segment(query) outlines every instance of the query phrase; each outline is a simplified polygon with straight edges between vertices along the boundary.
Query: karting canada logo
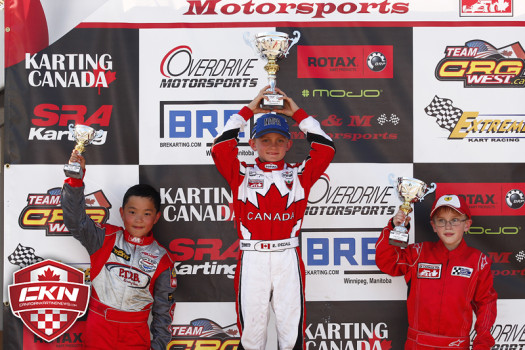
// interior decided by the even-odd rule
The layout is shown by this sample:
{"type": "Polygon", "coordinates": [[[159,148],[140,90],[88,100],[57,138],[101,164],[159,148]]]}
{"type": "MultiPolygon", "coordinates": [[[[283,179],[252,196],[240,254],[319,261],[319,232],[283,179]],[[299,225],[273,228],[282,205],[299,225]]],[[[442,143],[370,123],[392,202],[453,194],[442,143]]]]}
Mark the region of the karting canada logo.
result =
{"type": "Polygon", "coordinates": [[[525,87],[524,65],[525,59],[525,52],[519,42],[508,45],[504,47],[498,48],[483,40],[470,40],[463,45],[455,46],[447,46],[444,52],[445,56],[438,64],[435,71],[436,78],[441,81],[462,81],[465,88],[480,87],[525,87]]]}
{"type": "Polygon", "coordinates": [[[297,74],[298,78],[317,78],[340,79],[363,78],[393,78],[393,46],[381,45],[372,45],[368,46],[360,45],[334,46],[306,46],[302,45],[298,46],[297,61],[297,74]]]}
{"type": "Polygon", "coordinates": [[[217,323],[209,319],[202,318],[193,320],[189,324],[177,325],[171,325],[172,339],[167,346],[167,350],[188,350],[209,348],[210,349],[237,349],[240,342],[240,338],[236,323],[223,327],[217,323]]]}
{"type": "Polygon", "coordinates": [[[84,284],[84,272],[67,265],[48,259],[29,266],[14,273],[14,283],[8,287],[9,299],[11,309],[14,315],[22,320],[26,327],[39,337],[50,342],[62,335],[73,325],[77,318],[83,316],[86,311],[90,294],[90,287],[84,284]]]}
{"type": "Polygon", "coordinates": [[[480,17],[482,16],[491,17],[512,16],[513,12],[513,0],[460,0],[460,17],[480,17]]]}
{"type": "MultiPolygon", "coordinates": [[[[53,188],[44,193],[36,193],[28,194],[27,199],[27,205],[22,211],[19,217],[19,224],[21,228],[25,229],[46,230],[46,236],[58,236],[69,235],[69,232],[63,221],[63,212],[60,200],[61,188],[53,188]]],[[[99,224],[105,224],[109,218],[109,212],[111,205],[102,190],[98,190],[85,196],[86,208],[86,214],[94,221],[99,224]]]]}
{"type": "Polygon", "coordinates": [[[468,142],[499,142],[520,142],[525,136],[525,114],[482,114],[479,112],[465,112],[461,109],[453,106],[453,101],[449,99],[436,96],[425,109],[427,115],[436,119],[438,126],[450,132],[448,140],[468,140],[468,142]]]}

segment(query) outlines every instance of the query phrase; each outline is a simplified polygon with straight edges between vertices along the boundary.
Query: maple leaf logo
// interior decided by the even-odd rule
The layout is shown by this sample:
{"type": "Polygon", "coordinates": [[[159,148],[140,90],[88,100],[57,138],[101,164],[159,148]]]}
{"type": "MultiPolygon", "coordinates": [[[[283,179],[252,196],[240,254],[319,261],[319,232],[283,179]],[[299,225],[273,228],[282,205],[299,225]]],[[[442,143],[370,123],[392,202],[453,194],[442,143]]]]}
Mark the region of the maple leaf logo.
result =
{"type": "Polygon", "coordinates": [[[227,334],[232,336],[236,336],[238,333],[238,331],[233,329],[230,329],[226,331],[227,334]]]}
{"type": "Polygon", "coordinates": [[[98,94],[100,95],[101,82],[97,82],[98,81],[98,77],[103,74],[106,83],[109,87],[109,84],[116,80],[116,72],[108,71],[105,70],[101,68],[99,64],[97,69],[94,69],[93,72],[95,77],[95,81],[93,82],[89,81],[89,75],[88,78],[88,84],[93,87],[98,87],[98,94]]]}
{"type": "Polygon", "coordinates": [[[60,276],[59,275],[55,275],[53,271],[49,268],[47,268],[42,275],[38,275],[38,281],[58,281],[60,280],[60,276]]]}
{"type": "Polygon", "coordinates": [[[391,345],[392,341],[385,340],[387,339],[382,340],[374,335],[372,338],[369,338],[369,349],[371,349],[390,350],[392,348],[391,345]]]}

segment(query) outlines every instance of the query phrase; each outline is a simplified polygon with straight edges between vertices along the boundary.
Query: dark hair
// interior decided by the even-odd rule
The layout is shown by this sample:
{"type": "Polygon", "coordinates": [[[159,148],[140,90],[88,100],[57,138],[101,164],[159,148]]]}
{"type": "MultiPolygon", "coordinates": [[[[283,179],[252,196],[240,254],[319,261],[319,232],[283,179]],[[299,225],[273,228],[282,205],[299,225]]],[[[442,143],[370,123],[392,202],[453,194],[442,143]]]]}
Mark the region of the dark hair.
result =
{"type": "Polygon", "coordinates": [[[158,191],[154,188],[147,184],[138,184],[129,188],[124,195],[122,207],[126,205],[128,201],[131,196],[135,196],[147,198],[151,199],[153,202],[157,212],[161,211],[160,210],[160,195],[158,191]]]}

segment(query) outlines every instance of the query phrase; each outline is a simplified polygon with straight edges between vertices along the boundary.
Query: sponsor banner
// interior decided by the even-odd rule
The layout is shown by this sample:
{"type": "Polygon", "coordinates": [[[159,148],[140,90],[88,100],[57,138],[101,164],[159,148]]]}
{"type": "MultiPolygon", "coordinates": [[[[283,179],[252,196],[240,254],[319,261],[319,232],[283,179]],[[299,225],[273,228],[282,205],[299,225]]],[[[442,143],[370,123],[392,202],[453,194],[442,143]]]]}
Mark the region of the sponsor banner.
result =
{"type": "MultiPolygon", "coordinates": [[[[235,303],[218,303],[178,302],[171,327],[172,338],[166,350],[195,349],[211,348],[218,349],[236,349],[240,341],[240,333],[237,327],[237,318],[235,308],[235,303]]],[[[268,325],[268,332],[266,348],[268,350],[277,349],[277,345],[274,314],[270,311],[270,321],[268,325]]]]}
{"type": "MultiPolygon", "coordinates": [[[[320,122],[323,129],[334,141],[337,152],[333,162],[372,163],[412,162],[412,71],[411,28],[312,28],[299,28],[302,37],[297,44],[297,48],[293,47],[286,59],[279,61],[280,69],[277,75],[277,85],[301,107],[320,122]]],[[[291,160],[298,161],[306,156],[307,148],[297,141],[288,154],[291,160]]],[[[304,135],[293,126],[290,131],[294,140],[304,139],[304,135]]],[[[289,28],[277,28],[277,30],[289,31],[289,28]]]]}
{"type": "Polygon", "coordinates": [[[23,336],[22,341],[24,350],[46,350],[59,349],[82,348],[85,336],[84,333],[86,322],[85,320],[86,316],[77,319],[73,325],[65,332],[51,342],[47,342],[33,333],[27,328],[23,326],[23,336]]]}
{"type": "Polygon", "coordinates": [[[460,0],[460,17],[504,17],[513,16],[513,0],[460,0]]]}
{"type": "Polygon", "coordinates": [[[306,349],[312,350],[333,349],[355,349],[378,350],[403,349],[405,341],[408,323],[406,313],[406,302],[398,301],[380,301],[368,302],[364,301],[354,302],[307,302],[307,314],[306,335],[305,339],[306,349]]]}
{"type": "MultiPolygon", "coordinates": [[[[37,262],[47,259],[57,260],[85,271],[89,268],[89,257],[84,247],[70,235],[63,223],[62,210],[60,206],[60,192],[65,178],[61,165],[11,165],[4,168],[5,182],[11,185],[5,187],[4,197],[5,201],[4,212],[6,234],[4,241],[4,302],[7,298],[7,285],[12,283],[12,274],[16,271],[37,262]]],[[[107,222],[116,225],[122,226],[119,211],[126,189],[138,182],[138,166],[115,165],[111,166],[88,165],[85,179],[86,211],[94,221],[101,223],[107,222]]]]}
{"type": "Polygon", "coordinates": [[[231,192],[228,185],[213,165],[173,166],[158,166],[140,166],[140,182],[153,183],[158,187],[161,197],[161,218],[155,228],[156,238],[173,253],[176,263],[178,286],[176,295],[177,301],[235,301],[233,282],[239,251],[239,246],[233,221],[233,213],[231,192]]]}
{"type": "Polygon", "coordinates": [[[308,200],[308,206],[305,213],[303,228],[314,229],[334,228],[373,229],[378,233],[385,226],[398,209],[402,202],[389,180],[390,175],[395,178],[400,176],[407,177],[412,177],[412,164],[348,164],[332,163],[312,188],[308,200]]]}
{"type": "Polygon", "coordinates": [[[301,240],[302,256],[305,264],[306,284],[306,299],[311,301],[374,300],[406,300],[406,285],[403,277],[392,277],[381,272],[377,267],[375,261],[375,244],[382,229],[372,230],[331,230],[327,229],[322,232],[316,231],[303,230],[301,240]]]}
{"type": "Polygon", "coordinates": [[[62,40],[35,54],[26,53],[24,61],[6,69],[6,84],[25,93],[9,97],[9,108],[6,108],[6,118],[17,122],[8,124],[6,161],[12,164],[22,163],[35,164],[56,164],[61,162],[57,154],[69,154],[75,145],[74,135],[68,129],[77,123],[91,126],[101,132],[87,149],[90,164],[133,164],[138,162],[138,90],[128,88],[138,85],[138,46],[137,41],[138,31],[97,29],[92,30],[74,29],[62,40]],[[118,47],[112,44],[116,41],[127,44],[118,47]]]}
{"type": "MultiPolygon", "coordinates": [[[[521,312],[516,312],[516,310],[523,310],[525,307],[525,300],[517,300],[498,300],[497,304],[498,314],[495,322],[490,331],[495,341],[495,345],[491,349],[496,350],[525,348],[525,320],[521,312]]],[[[471,330],[471,340],[473,340],[475,333],[474,329],[471,330]]]]}
{"type": "Polygon", "coordinates": [[[487,163],[522,162],[525,158],[522,153],[518,151],[525,140],[525,116],[520,102],[522,98],[521,87],[525,86],[525,80],[523,75],[525,55],[518,31],[508,28],[492,28],[481,33],[477,28],[460,28],[456,31],[451,28],[443,28],[439,32],[428,28],[414,28],[414,57],[414,162],[480,162],[487,163]]]}

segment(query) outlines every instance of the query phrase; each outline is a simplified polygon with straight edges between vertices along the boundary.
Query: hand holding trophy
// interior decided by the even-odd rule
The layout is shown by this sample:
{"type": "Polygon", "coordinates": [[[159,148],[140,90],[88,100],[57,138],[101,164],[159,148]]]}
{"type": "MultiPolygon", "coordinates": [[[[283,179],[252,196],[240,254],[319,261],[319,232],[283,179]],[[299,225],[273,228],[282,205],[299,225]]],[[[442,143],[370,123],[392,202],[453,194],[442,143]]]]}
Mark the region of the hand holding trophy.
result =
{"type": "MultiPolygon", "coordinates": [[[[389,179],[391,183],[397,190],[397,194],[403,203],[399,208],[407,215],[413,210],[410,204],[423,200],[425,196],[435,191],[437,185],[432,184],[430,188],[422,181],[414,178],[402,177],[397,177],[397,183],[394,182],[393,175],[390,175],[389,179]]],[[[408,247],[408,231],[403,223],[397,226],[390,232],[389,239],[389,244],[401,247],[408,247]]]]}
{"type": "Polygon", "coordinates": [[[260,57],[268,61],[264,68],[268,74],[268,82],[270,86],[269,94],[266,94],[267,99],[263,99],[260,107],[264,109],[281,109],[285,106],[282,100],[282,95],[278,94],[275,89],[276,85],[276,74],[279,69],[279,66],[276,62],[283,57],[287,56],[291,47],[300,39],[300,34],[297,30],[293,32],[296,37],[290,39],[287,33],[279,32],[265,32],[256,34],[255,39],[250,39],[248,33],[245,33],[244,39],[246,43],[256,51],[260,57]]]}
{"type": "MultiPolygon", "coordinates": [[[[93,140],[101,135],[102,130],[96,131],[91,127],[85,125],[77,124],[73,127],[71,123],[69,126],[69,131],[74,137],[76,144],[74,150],[78,151],[78,154],[82,154],[85,150],[85,147],[93,142],[93,140]]],[[[83,175],[83,170],[81,164],[77,162],[72,162],[64,165],[64,172],[67,177],[82,179],[83,175]]]]}

